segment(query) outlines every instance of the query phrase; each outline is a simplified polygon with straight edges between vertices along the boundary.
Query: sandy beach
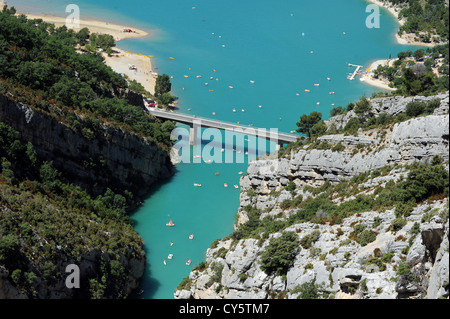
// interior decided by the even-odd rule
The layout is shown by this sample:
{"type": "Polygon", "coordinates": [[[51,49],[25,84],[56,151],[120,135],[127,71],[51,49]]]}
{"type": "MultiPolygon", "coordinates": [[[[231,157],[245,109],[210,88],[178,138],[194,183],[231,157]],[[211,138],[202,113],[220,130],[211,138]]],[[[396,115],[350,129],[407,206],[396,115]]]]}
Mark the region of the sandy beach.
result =
{"type": "MultiPolygon", "coordinates": [[[[93,33],[105,34],[109,34],[113,36],[116,42],[126,38],[133,38],[144,37],[149,35],[149,33],[145,31],[137,29],[131,26],[112,24],[107,22],[94,20],[90,20],[80,19],[80,24],[79,28],[74,28],[73,27],[74,31],[78,31],[85,27],[86,27],[93,33]],[[134,32],[124,32],[125,29],[130,29],[134,32]]],[[[52,23],[59,27],[66,24],[66,18],[53,16],[49,15],[37,15],[33,14],[23,13],[30,19],[41,19],[47,22],[52,23]]]]}
{"type": "MultiPolygon", "coordinates": [[[[105,63],[112,68],[115,72],[127,75],[131,80],[135,80],[143,85],[146,90],[153,94],[156,80],[156,76],[153,72],[150,56],[129,52],[124,50],[119,47],[115,47],[112,56],[108,56],[104,52],[105,63]]],[[[149,32],[137,29],[130,26],[112,24],[107,22],[94,20],[86,20],[80,19],[80,23],[79,28],[73,28],[76,32],[87,26],[91,33],[106,34],[112,35],[117,43],[121,39],[151,36],[149,32]],[[131,29],[133,32],[125,32],[126,29],[131,29]]],[[[55,24],[58,27],[66,24],[66,18],[47,15],[39,15],[23,13],[30,19],[41,19],[47,22],[55,24]]]]}
{"type": "MultiPolygon", "coordinates": [[[[439,43],[427,43],[414,40],[417,36],[413,33],[404,33],[400,36],[396,31],[395,38],[398,44],[405,45],[409,45],[429,47],[433,47],[439,43]]],[[[366,0],[369,2],[381,7],[385,8],[389,13],[395,17],[401,27],[406,22],[405,19],[399,19],[400,9],[388,2],[381,0],[366,0]]]]}
{"type": "Polygon", "coordinates": [[[104,53],[105,63],[112,68],[115,72],[124,74],[128,76],[131,80],[135,80],[144,86],[145,89],[152,94],[154,94],[154,89],[156,82],[156,75],[153,71],[150,57],[140,54],[130,52],[117,48],[113,49],[119,52],[109,57],[104,53]]]}
{"type": "Polygon", "coordinates": [[[373,76],[373,70],[378,69],[376,68],[380,65],[387,65],[385,64],[390,63],[394,60],[381,59],[383,60],[378,60],[374,61],[368,69],[361,75],[360,80],[365,83],[382,89],[392,91],[396,89],[394,88],[389,87],[388,82],[383,80],[375,79],[373,76]]]}

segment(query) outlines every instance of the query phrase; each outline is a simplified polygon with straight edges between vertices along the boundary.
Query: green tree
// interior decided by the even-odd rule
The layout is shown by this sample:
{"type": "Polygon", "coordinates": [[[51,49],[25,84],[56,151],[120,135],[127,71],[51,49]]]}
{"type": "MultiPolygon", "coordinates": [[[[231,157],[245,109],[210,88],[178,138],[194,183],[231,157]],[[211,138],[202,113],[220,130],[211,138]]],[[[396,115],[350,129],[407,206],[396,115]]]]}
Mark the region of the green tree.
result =
{"type": "Polygon", "coordinates": [[[322,118],[322,114],[319,112],[314,111],[308,115],[305,114],[300,117],[300,121],[296,123],[298,127],[297,132],[301,133],[306,134],[308,138],[311,138],[311,130],[313,126],[320,122],[322,118]]]}
{"type": "Polygon", "coordinates": [[[274,272],[278,275],[282,275],[287,273],[288,269],[293,265],[296,254],[299,247],[299,242],[297,234],[294,232],[287,231],[282,233],[280,237],[271,239],[266,249],[261,256],[261,268],[265,273],[270,274],[274,272]]]}
{"type": "Polygon", "coordinates": [[[155,87],[155,96],[161,96],[165,93],[169,93],[171,90],[171,84],[169,76],[166,74],[162,74],[157,77],[155,87]]]}
{"type": "Polygon", "coordinates": [[[311,133],[310,131],[311,136],[316,137],[324,135],[327,131],[328,128],[327,127],[324,121],[321,121],[317,123],[311,128],[311,133]]]}
{"type": "Polygon", "coordinates": [[[164,93],[160,96],[160,100],[162,104],[167,105],[171,104],[174,100],[174,98],[170,93],[166,92],[164,93]]]}
{"type": "Polygon", "coordinates": [[[0,263],[4,264],[10,267],[17,264],[17,259],[20,252],[20,244],[18,236],[14,234],[8,234],[0,237],[0,263]]]}

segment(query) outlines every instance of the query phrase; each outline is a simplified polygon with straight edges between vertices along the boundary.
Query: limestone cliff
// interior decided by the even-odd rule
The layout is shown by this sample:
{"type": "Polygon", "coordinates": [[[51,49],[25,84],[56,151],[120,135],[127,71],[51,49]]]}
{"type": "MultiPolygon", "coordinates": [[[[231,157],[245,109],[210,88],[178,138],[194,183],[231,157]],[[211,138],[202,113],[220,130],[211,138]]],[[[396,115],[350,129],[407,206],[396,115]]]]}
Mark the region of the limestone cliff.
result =
{"type": "MultiPolygon", "coordinates": [[[[18,197],[29,207],[47,200],[39,196],[32,196],[26,191],[14,186],[1,185],[0,191],[2,219],[2,227],[9,227],[7,222],[11,221],[10,234],[15,237],[17,265],[13,267],[0,266],[0,298],[48,298],[125,297],[138,287],[145,269],[145,255],[142,241],[126,220],[101,219],[92,212],[75,214],[71,210],[78,209],[75,205],[59,206],[49,203],[44,205],[48,216],[40,212],[42,220],[38,222],[30,221],[28,216],[33,215],[33,209],[28,213],[17,207],[12,208],[6,197],[18,197]],[[65,282],[66,274],[65,267],[71,263],[80,267],[81,289],[67,289],[65,282]],[[27,228],[27,235],[15,229],[19,224],[27,228]],[[65,238],[61,244],[61,237],[56,237],[56,231],[65,238]],[[111,279],[107,283],[103,282],[108,274],[111,279]],[[55,219],[59,219],[57,225],[51,225],[55,219]],[[32,288],[23,283],[32,283],[32,288]],[[69,228],[61,230],[62,225],[69,228]]],[[[126,189],[134,194],[131,206],[139,204],[139,200],[148,193],[150,186],[159,179],[171,176],[173,172],[168,151],[148,138],[113,126],[105,122],[100,124],[95,131],[83,131],[67,124],[66,118],[53,109],[52,113],[34,109],[22,103],[14,101],[14,96],[0,94],[0,121],[6,123],[19,133],[19,139],[24,142],[31,142],[41,161],[52,161],[54,166],[62,173],[65,182],[80,186],[91,194],[94,199],[108,188],[121,193],[126,189]]],[[[76,121],[83,124],[83,115],[76,115],[76,121]]]]}
{"type": "MultiPolygon", "coordinates": [[[[94,193],[102,193],[107,188],[123,190],[127,189],[139,196],[145,195],[148,191],[151,184],[161,178],[172,176],[172,166],[168,152],[149,139],[134,133],[111,127],[104,123],[90,136],[86,136],[83,132],[72,129],[69,125],[46,113],[34,110],[23,103],[17,102],[7,96],[0,95],[0,120],[7,123],[20,132],[21,139],[31,142],[40,156],[48,161],[53,161],[54,166],[66,175],[74,183],[78,184],[94,193]]],[[[79,115],[80,123],[83,119],[83,115],[79,115]]]]}
{"type": "MultiPolygon", "coordinates": [[[[356,209],[375,202],[385,205],[392,185],[406,179],[413,163],[430,163],[433,159],[441,161],[448,173],[449,147],[448,93],[438,97],[442,104],[433,115],[417,117],[400,123],[359,132],[354,135],[326,135],[319,138],[320,143],[326,142],[327,148],[306,145],[293,150],[281,159],[259,159],[250,163],[246,175],[241,178],[240,206],[235,227],[238,232],[215,242],[207,251],[205,263],[193,270],[175,293],[175,298],[308,298],[360,298],[369,299],[418,298],[437,298],[448,297],[449,229],[449,208],[448,195],[420,202],[412,206],[402,215],[404,205],[383,209],[356,209]],[[273,239],[289,231],[296,233],[300,243],[291,265],[283,275],[264,271],[262,257],[273,239]],[[346,213],[342,219],[332,219],[326,210],[347,206],[350,202],[358,213],[346,213]],[[307,206],[296,206],[303,201],[318,205],[327,201],[308,221],[301,222],[299,216],[306,214],[307,206]],[[242,236],[241,229],[261,229],[261,233],[242,236]],[[257,223],[268,226],[256,228],[257,223]]],[[[390,105],[385,111],[405,109],[405,98],[383,98],[383,105],[390,105]]],[[[379,107],[380,100],[375,99],[370,102],[379,107]]],[[[342,117],[329,122],[343,123],[342,117]]],[[[381,113],[372,108],[373,113],[381,113]]]]}

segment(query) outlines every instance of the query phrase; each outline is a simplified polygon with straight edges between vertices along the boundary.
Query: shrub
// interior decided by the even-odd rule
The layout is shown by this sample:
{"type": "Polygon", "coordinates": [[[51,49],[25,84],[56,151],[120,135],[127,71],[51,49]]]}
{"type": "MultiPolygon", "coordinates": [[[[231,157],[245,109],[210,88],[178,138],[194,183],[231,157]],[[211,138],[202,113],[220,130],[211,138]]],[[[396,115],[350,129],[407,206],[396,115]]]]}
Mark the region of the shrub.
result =
{"type": "Polygon", "coordinates": [[[366,229],[357,236],[357,242],[362,246],[364,246],[371,242],[375,241],[376,237],[376,236],[375,232],[366,229]]]}
{"type": "Polygon", "coordinates": [[[333,152],[341,152],[345,150],[345,146],[340,142],[339,143],[335,145],[332,149],[333,152]]]}
{"type": "Polygon", "coordinates": [[[362,97],[357,103],[356,101],[356,107],[354,108],[354,112],[359,115],[361,115],[367,113],[370,109],[370,102],[366,97],[362,97]]]}
{"type": "Polygon", "coordinates": [[[292,293],[299,293],[298,299],[319,299],[321,295],[319,291],[320,286],[319,285],[315,283],[315,279],[314,279],[310,282],[308,282],[301,285],[296,286],[291,292],[292,293]]]}
{"type": "Polygon", "coordinates": [[[406,109],[406,115],[410,117],[415,117],[419,115],[423,114],[426,108],[426,104],[422,102],[416,101],[415,102],[411,102],[407,104],[406,109]]]}
{"type": "Polygon", "coordinates": [[[337,106],[339,107],[336,107],[332,109],[331,109],[330,113],[331,117],[333,117],[337,115],[341,114],[345,112],[345,109],[341,106],[337,106]]]}
{"type": "Polygon", "coordinates": [[[404,261],[401,261],[398,266],[397,271],[397,275],[400,276],[408,276],[408,277],[412,275],[411,269],[409,265],[404,261]]]}
{"type": "Polygon", "coordinates": [[[289,181],[285,189],[290,192],[296,191],[295,190],[297,186],[295,183],[296,182],[289,181]]]}
{"type": "Polygon", "coordinates": [[[393,220],[391,224],[391,228],[393,231],[397,231],[403,228],[407,223],[407,221],[405,219],[401,218],[397,218],[393,220]]]}
{"type": "Polygon", "coordinates": [[[298,248],[298,235],[294,232],[283,232],[280,237],[271,239],[265,251],[261,255],[261,268],[265,273],[269,275],[274,272],[277,275],[281,275],[286,274],[289,268],[293,265],[294,261],[298,248]]]}
{"type": "Polygon", "coordinates": [[[406,202],[413,200],[419,202],[428,198],[433,195],[441,194],[447,192],[448,194],[449,182],[449,174],[445,168],[441,166],[433,166],[425,164],[421,164],[410,171],[405,181],[399,183],[395,192],[394,196],[397,202],[406,202]]]}
{"type": "Polygon", "coordinates": [[[352,117],[347,123],[345,126],[343,131],[345,132],[352,133],[357,132],[357,131],[361,125],[359,118],[355,117],[352,117]]]}
{"type": "Polygon", "coordinates": [[[315,230],[310,234],[305,236],[300,240],[300,244],[303,248],[307,249],[311,247],[319,238],[320,236],[320,232],[319,230],[315,230]]]}

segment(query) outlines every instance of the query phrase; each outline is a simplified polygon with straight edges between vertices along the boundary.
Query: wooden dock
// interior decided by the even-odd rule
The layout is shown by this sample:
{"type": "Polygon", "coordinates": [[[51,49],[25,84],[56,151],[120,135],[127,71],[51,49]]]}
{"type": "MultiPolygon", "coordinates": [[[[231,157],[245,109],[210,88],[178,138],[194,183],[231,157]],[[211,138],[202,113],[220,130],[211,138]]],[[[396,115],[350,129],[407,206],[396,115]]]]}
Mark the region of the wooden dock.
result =
{"type": "Polygon", "coordinates": [[[354,80],[355,77],[359,71],[363,66],[360,65],[348,64],[349,67],[356,67],[355,71],[354,72],[349,74],[347,78],[350,80],[354,80]]]}

